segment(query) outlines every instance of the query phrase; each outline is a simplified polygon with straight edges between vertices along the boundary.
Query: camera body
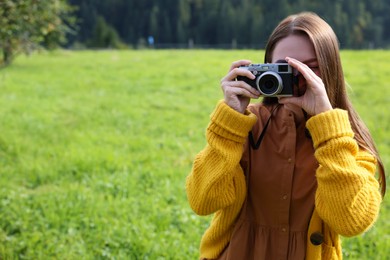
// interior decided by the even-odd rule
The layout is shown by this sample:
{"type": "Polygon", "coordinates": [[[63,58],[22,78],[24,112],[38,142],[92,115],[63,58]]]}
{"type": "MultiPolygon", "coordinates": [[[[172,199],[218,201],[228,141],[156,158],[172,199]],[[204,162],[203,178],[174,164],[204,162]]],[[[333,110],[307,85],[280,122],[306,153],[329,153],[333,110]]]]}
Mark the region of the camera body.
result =
{"type": "Polygon", "coordinates": [[[285,97],[294,96],[294,84],[297,84],[297,77],[294,75],[292,67],[286,63],[268,63],[264,64],[251,64],[247,66],[242,66],[239,68],[249,70],[256,78],[252,80],[246,77],[242,76],[237,77],[237,80],[241,80],[247,83],[254,88],[255,88],[260,92],[262,96],[271,97],[285,97]]]}

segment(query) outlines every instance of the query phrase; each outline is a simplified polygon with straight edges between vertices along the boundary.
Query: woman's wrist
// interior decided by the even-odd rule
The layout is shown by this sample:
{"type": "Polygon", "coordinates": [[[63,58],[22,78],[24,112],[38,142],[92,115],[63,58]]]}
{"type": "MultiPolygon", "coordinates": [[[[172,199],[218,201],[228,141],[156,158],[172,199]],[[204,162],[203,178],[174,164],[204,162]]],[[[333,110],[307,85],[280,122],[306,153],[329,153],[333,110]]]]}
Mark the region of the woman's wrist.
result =
{"type": "Polygon", "coordinates": [[[316,109],[316,113],[314,114],[318,115],[318,114],[326,112],[332,110],[333,108],[330,103],[328,99],[327,101],[323,102],[323,104],[317,105],[316,109]]]}

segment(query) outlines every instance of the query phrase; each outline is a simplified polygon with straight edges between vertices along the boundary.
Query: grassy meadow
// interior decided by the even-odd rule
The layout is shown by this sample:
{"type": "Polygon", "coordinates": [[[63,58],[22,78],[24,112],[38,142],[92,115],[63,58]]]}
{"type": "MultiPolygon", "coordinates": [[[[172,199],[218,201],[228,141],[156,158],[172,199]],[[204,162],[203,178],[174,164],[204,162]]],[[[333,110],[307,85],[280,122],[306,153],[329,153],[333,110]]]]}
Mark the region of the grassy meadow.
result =
{"type": "MultiPolygon", "coordinates": [[[[36,54],[29,57],[18,57],[13,65],[0,71],[0,259],[197,259],[200,239],[211,218],[195,216],[187,203],[185,191],[185,178],[190,170],[194,156],[205,144],[205,130],[209,120],[209,116],[222,94],[218,83],[227,71],[232,61],[244,58],[257,62],[262,62],[263,52],[254,50],[231,51],[207,50],[132,50],[128,51],[62,51],[36,54]]],[[[371,130],[382,156],[386,169],[390,172],[390,64],[390,51],[342,51],[342,57],[346,78],[350,86],[349,92],[356,108],[371,130]]],[[[388,197],[383,204],[380,217],[374,227],[360,237],[343,239],[344,259],[387,259],[390,255],[390,203],[388,197]]]]}

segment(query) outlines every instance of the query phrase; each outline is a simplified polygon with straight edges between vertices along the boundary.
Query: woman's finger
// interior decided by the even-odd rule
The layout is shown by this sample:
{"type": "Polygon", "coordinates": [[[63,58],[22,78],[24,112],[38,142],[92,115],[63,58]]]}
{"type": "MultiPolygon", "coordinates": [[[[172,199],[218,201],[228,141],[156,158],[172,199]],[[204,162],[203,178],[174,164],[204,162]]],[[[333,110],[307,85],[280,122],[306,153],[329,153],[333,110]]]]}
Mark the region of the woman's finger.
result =
{"type": "Polygon", "coordinates": [[[253,80],[254,78],[255,80],[255,76],[248,70],[240,68],[235,68],[231,70],[225,77],[221,79],[221,82],[228,81],[235,81],[238,76],[241,76],[246,77],[253,80]]]}
{"type": "Polygon", "coordinates": [[[306,80],[307,81],[315,81],[320,78],[305,64],[295,59],[288,57],[287,56],[286,60],[290,66],[291,66],[297,70],[298,72],[302,74],[302,75],[306,80]]]}
{"type": "Polygon", "coordinates": [[[229,70],[229,72],[236,68],[240,67],[241,66],[245,66],[251,64],[251,61],[249,60],[239,60],[234,62],[233,62],[229,70]]]}
{"type": "Polygon", "coordinates": [[[225,93],[227,91],[235,93],[240,93],[240,95],[244,94],[244,96],[253,98],[257,98],[261,95],[260,94],[257,89],[256,89],[252,87],[248,84],[242,81],[224,81],[223,83],[222,81],[221,87],[225,93]]]}

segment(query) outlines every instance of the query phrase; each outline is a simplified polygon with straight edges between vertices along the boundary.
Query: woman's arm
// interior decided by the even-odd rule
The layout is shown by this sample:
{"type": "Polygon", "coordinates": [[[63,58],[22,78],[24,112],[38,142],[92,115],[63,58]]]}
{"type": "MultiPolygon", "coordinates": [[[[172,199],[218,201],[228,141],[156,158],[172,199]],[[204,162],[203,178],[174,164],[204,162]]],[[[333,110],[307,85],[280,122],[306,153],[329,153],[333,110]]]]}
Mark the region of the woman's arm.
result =
{"type": "Polygon", "coordinates": [[[246,193],[245,178],[240,163],[243,151],[243,147],[249,132],[256,121],[256,116],[248,112],[242,114],[229,107],[225,102],[221,101],[214,112],[211,116],[211,121],[206,131],[207,144],[205,148],[197,155],[194,161],[192,170],[186,181],[186,189],[189,202],[193,210],[200,215],[207,215],[232,204],[238,200],[243,201],[246,193]]]}
{"type": "Polygon", "coordinates": [[[352,236],[360,234],[369,228],[375,221],[378,215],[381,199],[378,182],[375,178],[376,162],[375,158],[368,152],[360,150],[357,143],[353,138],[353,132],[348,117],[347,111],[336,109],[318,115],[311,118],[307,123],[307,127],[312,135],[315,151],[315,156],[320,165],[316,173],[318,184],[315,203],[319,215],[331,228],[341,235],[346,236],[352,236]]]}

